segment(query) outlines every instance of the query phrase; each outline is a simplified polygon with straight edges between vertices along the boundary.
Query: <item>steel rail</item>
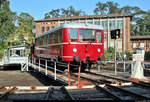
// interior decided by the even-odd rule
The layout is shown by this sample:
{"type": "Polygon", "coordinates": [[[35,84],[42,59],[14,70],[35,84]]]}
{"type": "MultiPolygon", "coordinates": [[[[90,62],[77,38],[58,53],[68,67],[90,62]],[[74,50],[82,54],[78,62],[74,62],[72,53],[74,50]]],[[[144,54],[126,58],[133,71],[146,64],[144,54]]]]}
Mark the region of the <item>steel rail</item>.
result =
{"type": "Polygon", "coordinates": [[[145,96],[138,94],[140,93],[136,93],[126,90],[127,89],[123,89],[119,87],[114,86],[109,84],[104,84],[107,86],[111,88],[113,88],[120,91],[124,92],[131,95],[132,96],[134,96],[141,99],[145,99],[150,100],[150,97],[145,96]]]}
{"type": "Polygon", "coordinates": [[[62,89],[63,92],[64,90],[64,93],[68,96],[70,100],[75,100],[73,96],[71,96],[71,95],[65,87],[66,86],[62,86],[61,90],[62,89]]]}
{"type": "Polygon", "coordinates": [[[6,86],[1,86],[3,87],[0,87],[0,91],[3,91],[8,90],[4,87],[6,86]]]}
{"type": "MultiPolygon", "coordinates": [[[[150,101],[150,97],[148,97],[141,95],[140,94],[129,91],[126,90],[115,86],[113,86],[104,82],[99,81],[89,78],[87,78],[82,76],[80,77],[91,81],[97,84],[100,83],[102,83],[108,86],[119,90],[120,91],[122,91],[129,94],[133,96],[135,96],[139,97],[143,99],[149,99],[150,101]]],[[[135,83],[133,84],[138,84],[142,86],[140,83],[135,83]]],[[[110,92],[109,94],[111,94],[110,92]]],[[[114,97],[116,97],[115,95],[114,97]]]]}
{"type": "Polygon", "coordinates": [[[54,90],[52,86],[51,85],[48,89],[47,94],[45,98],[45,100],[49,100],[51,98],[51,94],[52,95],[54,90]]]}
{"type": "Polygon", "coordinates": [[[3,93],[0,97],[0,99],[7,99],[8,96],[16,91],[17,89],[18,88],[14,87],[9,90],[3,93]]]}
{"type": "Polygon", "coordinates": [[[121,78],[118,78],[114,76],[113,77],[111,76],[100,74],[95,73],[91,72],[85,71],[87,73],[99,76],[105,77],[111,79],[113,79],[126,82],[132,82],[133,85],[135,85],[149,89],[150,89],[150,84],[147,83],[142,81],[136,82],[134,81],[121,78]]]}
{"type": "Polygon", "coordinates": [[[101,91],[101,90],[107,94],[107,95],[115,100],[122,100],[120,97],[109,91],[104,88],[100,87],[101,86],[96,85],[96,89],[99,91],[101,91]]]}
{"type": "Polygon", "coordinates": [[[86,73],[93,74],[93,75],[105,77],[111,79],[119,80],[120,81],[131,82],[131,81],[124,79],[119,78],[112,76],[114,77],[110,76],[101,74],[99,74],[92,72],[85,71],[86,73]]]}

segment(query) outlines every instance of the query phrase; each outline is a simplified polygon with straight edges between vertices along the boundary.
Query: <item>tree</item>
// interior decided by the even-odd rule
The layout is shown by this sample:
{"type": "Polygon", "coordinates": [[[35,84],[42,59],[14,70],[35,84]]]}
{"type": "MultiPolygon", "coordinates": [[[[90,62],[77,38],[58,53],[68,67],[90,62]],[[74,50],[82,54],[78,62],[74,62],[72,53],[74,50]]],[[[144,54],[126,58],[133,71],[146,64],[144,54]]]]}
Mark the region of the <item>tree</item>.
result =
{"type": "Polygon", "coordinates": [[[120,12],[119,11],[119,7],[118,9],[119,4],[115,2],[111,1],[107,1],[106,3],[100,2],[99,2],[95,5],[98,6],[94,9],[93,13],[94,11],[94,14],[112,14],[120,12]]]}
{"type": "Polygon", "coordinates": [[[80,16],[85,14],[85,12],[81,10],[75,10],[73,6],[71,6],[65,11],[69,11],[68,12],[69,15],[66,16],[80,16]]]}
{"type": "Polygon", "coordinates": [[[81,10],[74,10],[76,9],[72,6],[70,6],[66,9],[63,8],[59,9],[52,9],[50,12],[46,13],[45,14],[45,18],[54,17],[61,17],[74,16],[78,16],[85,15],[85,12],[81,10]]]}
{"type": "Polygon", "coordinates": [[[111,1],[107,1],[106,3],[108,11],[107,14],[112,14],[119,13],[119,9],[121,8],[117,7],[120,5],[116,2],[111,1]]]}
{"type": "Polygon", "coordinates": [[[9,7],[9,1],[5,0],[0,0],[1,4],[0,5],[0,38],[2,43],[6,40],[7,42],[6,38],[7,40],[8,35],[14,33],[15,29],[15,24],[14,23],[16,20],[16,13],[11,11],[9,7]]]}
{"type": "Polygon", "coordinates": [[[0,0],[0,9],[2,9],[3,4],[7,1],[5,0],[0,0]]]}
{"type": "Polygon", "coordinates": [[[107,7],[106,3],[99,2],[95,5],[97,6],[94,10],[94,14],[106,14],[107,8],[107,7]]]}
{"type": "Polygon", "coordinates": [[[34,18],[27,13],[21,13],[18,17],[18,22],[17,20],[18,25],[16,31],[17,34],[19,34],[19,40],[22,41],[24,40],[22,39],[26,39],[27,40],[29,44],[31,44],[34,38],[34,36],[32,32],[32,31],[34,27],[34,18]]]}
{"type": "Polygon", "coordinates": [[[61,9],[62,13],[61,17],[62,15],[62,17],[69,16],[71,16],[69,14],[69,10],[67,10],[63,8],[61,9]]]}

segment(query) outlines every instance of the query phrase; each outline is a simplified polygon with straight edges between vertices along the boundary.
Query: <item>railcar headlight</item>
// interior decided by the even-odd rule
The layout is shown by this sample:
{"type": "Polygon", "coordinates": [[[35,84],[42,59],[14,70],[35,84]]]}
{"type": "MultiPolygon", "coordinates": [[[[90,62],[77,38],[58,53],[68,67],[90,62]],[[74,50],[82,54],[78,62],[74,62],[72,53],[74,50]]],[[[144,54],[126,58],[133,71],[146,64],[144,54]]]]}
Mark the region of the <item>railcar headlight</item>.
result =
{"type": "Polygon", "coordinates": [[[99,47],[97,50],[99,53],[101,51],[99,47]]]}
{"type": "Polygon", "coordinates": [[[76,48],[75,48],[73,48],[73,52],[75,52],[76,54],[77,50],[76,48]]]}

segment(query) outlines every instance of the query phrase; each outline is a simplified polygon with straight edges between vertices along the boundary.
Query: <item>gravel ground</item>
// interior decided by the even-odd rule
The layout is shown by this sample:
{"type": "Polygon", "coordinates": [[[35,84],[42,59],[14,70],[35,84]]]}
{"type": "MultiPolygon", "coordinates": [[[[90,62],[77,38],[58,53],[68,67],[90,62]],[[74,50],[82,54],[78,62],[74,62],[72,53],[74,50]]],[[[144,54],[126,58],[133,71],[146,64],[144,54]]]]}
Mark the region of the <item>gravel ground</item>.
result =
{"type": "Polygon", "coordinates": [[[43,84],[37,79],[29,73],[27,72],[22,72],[19,70],[13,70],[5,71],[7,70],[3,71],[1,69],[0,74],[0,86],[27,86],[32,85],[43,86],[43,84]]]}

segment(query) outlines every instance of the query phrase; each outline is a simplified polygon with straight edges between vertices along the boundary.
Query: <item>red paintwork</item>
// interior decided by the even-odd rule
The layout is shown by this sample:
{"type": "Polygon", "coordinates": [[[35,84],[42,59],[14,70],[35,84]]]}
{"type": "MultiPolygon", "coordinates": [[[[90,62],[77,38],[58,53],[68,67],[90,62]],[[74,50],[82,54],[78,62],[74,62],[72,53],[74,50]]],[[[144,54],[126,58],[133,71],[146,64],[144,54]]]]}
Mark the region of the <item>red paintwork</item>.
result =
{"type": "MultiPolygon", "coordinates": [[[[91,62],[92,61],[96,61],[99,56],[104,56],[104,31],[102,30],[101,29],[102,33],[102,43],[97,43],[97,38],[96,41],[93,43],[83,43],[77,42],[73,44],[72,45],[69,39],[69,33],[68,35],[69,29],[67,28],[63,28],[63,41],[62,43],[64,44],[57,44],[59,45],[51,44],[53,45],[49,44],[51,46],[48,46],[48,44],[40,47],[41,48],[43,48],[43,50],[39,49],[36,49],[37,43],[36,41],[35,44],[35,56],[41,57],[52,58],[50,57],[57,58],[58,56],[62,57],[63,61],[73,61],[73,57],[78,56],[80,56],[81,60],[81,61],[85,61],[86,59],[86,57],[90,57],[91,62]],[[77,50],[77,52],[75,53],[73,52],[73,48],[76,48],[77,50]],[[98,52],[97,49],[100,48],[101,50],[101,52],[98,52]],[[49,56],[50,54],[51,56],[51,57],[49,56]]],[[[42,37],[42,41],[44,44],[44,37],[42,37]]],[[[78,37],[79,39],[79,35],[78,33],[78,37]]],[[[96,35],[95,36],[96,38],[96,35]]]]}

